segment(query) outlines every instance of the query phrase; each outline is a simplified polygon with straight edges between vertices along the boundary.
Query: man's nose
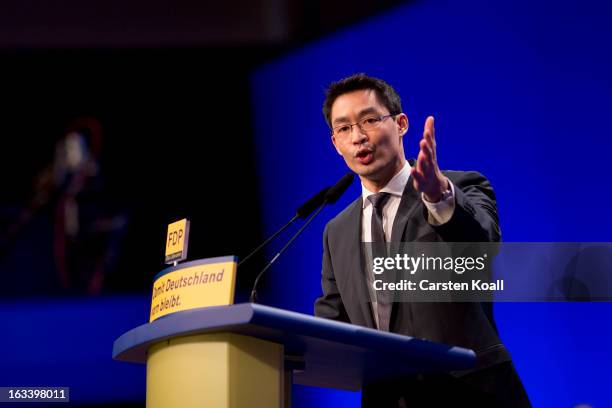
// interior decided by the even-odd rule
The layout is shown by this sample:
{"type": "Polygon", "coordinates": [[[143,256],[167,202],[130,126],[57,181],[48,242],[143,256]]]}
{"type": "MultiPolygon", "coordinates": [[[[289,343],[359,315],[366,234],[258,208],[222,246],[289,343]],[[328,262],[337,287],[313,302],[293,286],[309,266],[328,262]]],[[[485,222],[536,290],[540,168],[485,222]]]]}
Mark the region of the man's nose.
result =
{"type": "Polygon", "coordinates": [[[367,135],[361,128],[358,124],[354,124],[351,128],[351,139],[354,144],[362,144],[366,139],[367,141],[367,135]]]}

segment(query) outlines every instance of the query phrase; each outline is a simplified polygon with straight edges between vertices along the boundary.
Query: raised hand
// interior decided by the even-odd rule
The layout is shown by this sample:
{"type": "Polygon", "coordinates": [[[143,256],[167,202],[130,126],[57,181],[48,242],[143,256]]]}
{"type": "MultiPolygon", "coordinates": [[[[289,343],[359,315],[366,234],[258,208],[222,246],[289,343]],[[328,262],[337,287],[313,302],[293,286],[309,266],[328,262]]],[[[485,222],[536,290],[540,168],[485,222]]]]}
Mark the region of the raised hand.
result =
{"type": "Polygon", "coordinates": [[[440,170],[437,161],[434,120],[434,116],[429,116],[426,120],[424,128],[423,137],[419,143],[420,149],[417,159],[416,165],[411,169],[411,173],[413,180],[413,185],[416,190],[422,193],[427,201],[434,203],[439,202],[442,197],[444,191],[449,188],[448,181],[440,170]]]}

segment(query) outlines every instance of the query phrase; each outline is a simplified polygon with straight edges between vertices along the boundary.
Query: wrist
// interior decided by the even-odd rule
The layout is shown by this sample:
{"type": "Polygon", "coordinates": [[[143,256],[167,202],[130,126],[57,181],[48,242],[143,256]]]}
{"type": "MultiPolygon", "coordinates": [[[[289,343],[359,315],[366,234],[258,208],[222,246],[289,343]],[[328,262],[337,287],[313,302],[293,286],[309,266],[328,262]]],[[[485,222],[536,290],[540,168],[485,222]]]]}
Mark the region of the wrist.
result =
{"type": "Polygon", "coordinates": [[[440,187],[434,190],[433,192],[423,193],[423,197],[427,202],[432,203],[437,203],[449,196],[447,195],[450,191],[450,185],[448,180],[444,176],[439,184],[440,187]]]}

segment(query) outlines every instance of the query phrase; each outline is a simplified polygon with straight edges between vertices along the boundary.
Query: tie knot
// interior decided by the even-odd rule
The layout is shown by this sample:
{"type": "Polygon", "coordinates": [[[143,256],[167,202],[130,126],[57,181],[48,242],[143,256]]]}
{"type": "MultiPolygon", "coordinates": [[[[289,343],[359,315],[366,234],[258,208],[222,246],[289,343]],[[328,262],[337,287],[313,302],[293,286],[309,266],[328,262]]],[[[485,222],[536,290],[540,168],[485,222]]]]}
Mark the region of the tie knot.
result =
{"type": "Polygon", "coordinates": [[[379,193],[373,194],[367,197],[370,202],[375,209],[382,209],[390,196],[390,193],[383,192],[379,193]]]}

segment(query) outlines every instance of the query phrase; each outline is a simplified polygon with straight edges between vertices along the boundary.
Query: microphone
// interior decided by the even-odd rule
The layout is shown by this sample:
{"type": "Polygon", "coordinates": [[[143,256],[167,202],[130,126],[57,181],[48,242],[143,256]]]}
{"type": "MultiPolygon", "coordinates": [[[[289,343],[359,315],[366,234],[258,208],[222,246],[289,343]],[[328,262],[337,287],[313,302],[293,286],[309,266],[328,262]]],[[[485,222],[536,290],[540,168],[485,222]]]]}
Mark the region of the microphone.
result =
{"type": "MultiPolygon", "coordinates": [[[[270,261],[257,276],[254,283],[250,298],[250,303],[255,303],[257,299],[257,293],[256,289],[260,279],[263,275],[272,265],[287,249],[307,227],[311,222],[323,209],[328,204],[332,204],[336,202],[348,188],[354,179],[354,173],[347,173],[343,178],[338,181],[335,185],[330,188],[329,187],[323,196],[322,203],[319,204],[318,208],[305,222],[302,226],[270,261]]],[[[323,192],[323,190],[317,194],[317,196],[323,192]]]]}
{"type": "Polygon", "coordinates": [[[239,262],[238,267],[244,263],[255,254],[259,252],[264,246],[275,238],[285,230],[298,219],[307,217],[309,215],[322,204],[327,196],[330,187],[326,187],[313,196],[298,208],[293,218],[277,231],[257,247],[248,255],[239,262]]]}
{"type": "Polygon", "coordinates": [[[309,215],[317,208],[322,204],[328,195],[331,187],[326,187],[320,191],[312,197],[305,203],[297,209],[296,213],[296,217],[300,218],[304,218],[309,215]]]}
{"type": "Polygon", "coordinates": [[[348,188],[352,183],[354,179],[354,173],[348,173],[341,178],[338,182],[327,191],[324,202],[328,204],[332,204],[336,202],[348,188]]]}

